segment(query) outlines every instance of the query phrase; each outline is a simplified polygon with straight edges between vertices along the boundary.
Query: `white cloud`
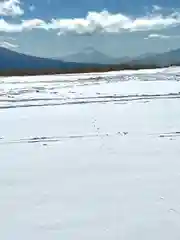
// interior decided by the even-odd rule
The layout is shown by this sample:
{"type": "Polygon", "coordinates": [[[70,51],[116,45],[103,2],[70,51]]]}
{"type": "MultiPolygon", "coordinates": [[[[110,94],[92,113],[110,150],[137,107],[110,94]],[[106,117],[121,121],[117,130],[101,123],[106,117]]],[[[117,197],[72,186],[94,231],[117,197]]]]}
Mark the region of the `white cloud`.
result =
{"type": "Polygon", "coordinates": [[[107,11],[103,11],[99,13],[97,12],[89,12],[86,17],[87,18],[67,19],[58,19],[52,20],[51,24],[48,24],[49,28],[57,29],[62,33],[66,33],[70,32],[71,33],[83,34],[104,33],[102,32],[111,33],[119,33],[123,31],[128,29],[128,25],[130,24],[131,20],[130,18],[122,14],[112,14],[107,11]]]}
{"type": "Polygon", "coordinates": [[[161,11],[162,9],[163,8],[158,5],[153,5],[153,10],[156,11],[161,11]]]}
{"type": "Polygon", "coordinates": [[[174,12],[170,14],[166,15],[160,14],[161,13],[155,14],[153,13],[146,16],[135,18],[121,14],[122,13],[113,14],[107,11],[100,12],[89,12],[85,18],[63,19],[53,19],[49,22],[46,22],[40,19],[34,19],[21,21],[19,24],[11,24],[7,22],[0,18],[0,31],[9,32],[19,32],[25,30],[31,30],[35,28],[38,28],[46,30],[51,30],[53,29],[57,31],[59,35],[69,33],[77,34],[81,35],[84,34],[107,33],[120,33],[125,31],[129,32],[138,31],[161,30],[165,28],[176,26],[180,25],[180,12],[174,12]]]}
{"type": "Polygon", "coordinates": [[[144,38],[147,39],[151,39],[156,38],[154,39],[158,38],[163,39],[167,39],[171,37],[167,35],[157,34],[149,34],[148,37],[144,38]]]}
{"type": "Polygon", "coordinates": [[[151,39],[167,39],[180,38],[180,36],[178,35],[172,35],[172,36],[160,34],[152,33],[153,34],[149,34],[148,37],[145,38],[146,40],[151,39]]]}
{"type": "Polygon", "coordinates": [[[160,30],[166,28],[175,26],[180,24],[180,13],[178,12],[170,14],[165,16],[161,14],[153,14],[143,17],[135,18],[121,14],[122,13],[116,14],[112,14],[107,11],[103,11],[99,13],[97,12],[89,12],[86,18],[68,19],[56,19],[52,20],[50,24],[47,24],[46,28],[53,29],[59,29],[59,34],[68,33],[84,34],[103,33],[120,33],[123,31],[139,31],[160,30]]]}
{"type": "Polygon", "coordinates": [[[142,18],[136,19],[130,23],[129,29],[132,31],[143,31],[156,30],[160,30],[165,28],[172,27],[178,25],[180,25],[180,13],[178,13],[177,17],[173,17],[172,15],[164,16],[163,15],[149,16],[142,18]]]}
{"type": "Polygon", "coordinates": [[[22,20],[20,24],[11,24],[7,22],[3,19],[0,19],[0,32],[7,32],[11,33],[16,32],[21,32],[27,30],[31,30],[35,28],[41,28],[41,25],[44,29],[46,25],[46,24],[43,20],[37,19],[26,20],[22,20]]]}
{"type": "Polygon", "coordinates": [[[46,24],[43,20],[39,19],[32,19],[30,20],[23,20],[20,25],[23,31],[24,30],[31,30],[35,28],[45,28],[46,24]]]}
{"type": "Polygon", "coordinates": [[[18,46],[18,45],[10,43],[11,42],[4,41],[2,42],[0,42],[0,47],[9,48],[17,48],[18,46]]]}
{"type": "Polygon", "coordinates": [[[20,16],[24,14],[24,12],[20,5],[20,0],[3,0],[5,1],[0,1],[0,15],[3,16],[10,16],[14,17],[15,16],[20,16]]]}
{"type": "Polygon", "coordinates": [[[21,24],[11,24],[7,22],[3,19],[0,19],[0,32],[10,32],[8,33],[15,32],[21,32],[23,30],[21,24]]]}

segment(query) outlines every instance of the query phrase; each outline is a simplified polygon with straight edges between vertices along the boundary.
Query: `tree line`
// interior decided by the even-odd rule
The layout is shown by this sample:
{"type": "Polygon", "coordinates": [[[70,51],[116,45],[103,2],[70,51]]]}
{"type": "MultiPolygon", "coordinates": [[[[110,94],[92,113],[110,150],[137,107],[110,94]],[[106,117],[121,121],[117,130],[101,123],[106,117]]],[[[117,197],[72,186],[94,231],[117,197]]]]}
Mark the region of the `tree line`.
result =
{"type": "MultiPolygon", "coordinates": [[[[117,71],[124,70],[130,70],[149,69],[157,68],[161,67],[155,64],[147,64],[149,65],[143,64],[138,64],[134,65],[126,64],[122,64],[120,65],[111,65],[101,66],[103,65],[97,66],[93,66],[88,67],[64,68],[66,69],[61,68],[57,68],[37,69],[1,69],[0,72],[0,76],[24,76],[43,75],[63,74],[78,73],[82,73],[101,72],[117,71]]],[[[165,67],[170,67],[168,66],[162,66],[165,67]]]]}

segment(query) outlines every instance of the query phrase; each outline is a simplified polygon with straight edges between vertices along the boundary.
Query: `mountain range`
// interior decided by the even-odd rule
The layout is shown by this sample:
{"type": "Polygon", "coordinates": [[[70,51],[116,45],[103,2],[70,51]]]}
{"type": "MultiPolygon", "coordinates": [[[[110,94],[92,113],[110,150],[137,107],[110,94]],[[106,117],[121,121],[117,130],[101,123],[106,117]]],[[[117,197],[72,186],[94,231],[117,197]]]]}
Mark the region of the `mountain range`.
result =
{"type": "Polygon", "coordinates": [[[130,64],[130,66],[137,65],[152,65],[150,64],[156,65],[160,67],[164,66],[180,64],[180,48],[175,50],[171,50],[171,51],[159,54],[145,54],[135,58],[126,57],[122,58],[114,58],[107,55],[98,51],[93,48],[87,48],[80,52],[54,59],[31,56],[20,53],[1,47],[0,48],[0,70],[17,69],[58,69],[65,69],[63,70],[69,69],[87,67],[96,67],[102,65],[126,64],[130,64]]]}
{"type": "Polygon", "coordinates": [[[66,62],[86,63],[107,64],[121,64],[125,63],[134,64],[143,64],[147,65],[150,64],[154,64],[160,66],[168,65],[173,64],[179,64],[180,62],[180,49],[172,50],[167,52],[161,53],[148,53],[135,57],[130,57],[114,58],[103,53],[93,48],[89,47],[88,47],[79,52],[74,53],[58,58],[66,62]]]}

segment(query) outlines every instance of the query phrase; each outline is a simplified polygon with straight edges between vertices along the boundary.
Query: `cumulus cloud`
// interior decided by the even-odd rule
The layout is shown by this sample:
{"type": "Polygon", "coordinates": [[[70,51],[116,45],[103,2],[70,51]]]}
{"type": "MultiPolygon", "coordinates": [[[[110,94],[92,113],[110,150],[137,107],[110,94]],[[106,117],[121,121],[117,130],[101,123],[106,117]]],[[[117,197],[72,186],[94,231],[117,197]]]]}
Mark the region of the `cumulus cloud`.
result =
{"type": "Polygon", "coordinates": [[[103,33],[120,33],[124,31],[128,31],[132,32],[135,31],[139,31],[160,30],[169,27],[175,26],[180,24],[180,13],[176,12],[165,16],[161,14],[152,14],[147,16],[135,18],[121,14],[122,13],[113,14],[106,11],[100,12],[89,12],[85,18],[67,19],[53,19],[49,25],[48,23],[48,28],[59,29],[59,34],[68,33],[86,34],[103,33]]]}
{"type": "Polygon", "coordinates": [[[11,42],[4,41],[2,42],[0,42],[0,47],[9,48],[17,48],[18,46],[18,45],[10,43],[11,42]]]}
{"type": "Polygon", "coordinates": [[[20,16],[24,14],[24,12],[20,5],[20,0],[2,0],[4,1],[0,1],[0,15],[3,16],[12,16],[12,17],[16,16],[20,16]]]}
{"type": "Polygon", "coordinates": [[[124,15],[119,13],[117,14],[112,14],[107,11],[103,11],[99,13],[97,12],[89,12],[86,17],[87,18],[66,19],[54,19],[49,25],[50,29],[51,27],[59,30],[60,33],[68,33],[68,32],[72,33],[83,34],[104,33],[119,33],[123,31],[124,30],[128,30],[131,19],[128,17],[124,15]]]}
{"type": "Polygon", "coordinates": [[[39,19],[33,19],[29,20],[23,20],[20,25],[23,31],[24,30],[31,30],[35,28],[45,28],[46,26],[46,24],[43,20],[39,19]]]}
{"type": "Polygon", "coordinates": [[[157,30],[161,30],[165,28],[172,27],[180,25],[180,12],[174,12],[170,14],[166,15],[159,13],[153,13],[146,16],[136,18],[118,13],[114,14],[107,11],[103,11],[99,12],[89,12],[85,18],[63,19],[53,19],[48,22],[46,22],[40,19],[34,19],[21,21],[19,24],[12,24],[5,22],[2,18],[0,21],[0,31],[13,32],[17,32],[25,30],[31,30],[35,28],[38,28],[46,30],[56,30],[59,35],[64,34],[71,33],[81,35],[85,34],[106,33],[120,33],[126,31],[126,32],[141,31],[157,30]]]}

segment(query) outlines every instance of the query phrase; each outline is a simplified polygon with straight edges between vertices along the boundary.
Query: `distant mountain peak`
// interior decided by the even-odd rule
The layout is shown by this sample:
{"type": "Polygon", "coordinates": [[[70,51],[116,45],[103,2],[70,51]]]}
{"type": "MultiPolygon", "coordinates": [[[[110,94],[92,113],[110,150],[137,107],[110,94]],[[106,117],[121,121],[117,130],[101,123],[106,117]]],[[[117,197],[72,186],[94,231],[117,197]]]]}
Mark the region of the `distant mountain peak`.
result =
{"type": "Polygon", "coordinates": [[[67,61],[83,63],[93,63],[108,64],[115,60],[113,58],[98,50],[91,46],[87,46],[78,52],[73,53],[65,56],[61,58],[62,60],[67,61]]]}
{"type": "Polygon", "coordinates": [[[89,46],[90,47],[85,47],[81,52],[88,54],[90,54],[96,52],[101,52],[97,50],[93,47],[89,46]]]}
{"type": "Polygon", "coordinates": [[[88,46],[78,51],[74,52],[72,52],[72,53],[65,56],[64,57],[75,55],[83,54],[86,55],[100,54],[105,55],[104,53],[91,46],[88,46]]]}

